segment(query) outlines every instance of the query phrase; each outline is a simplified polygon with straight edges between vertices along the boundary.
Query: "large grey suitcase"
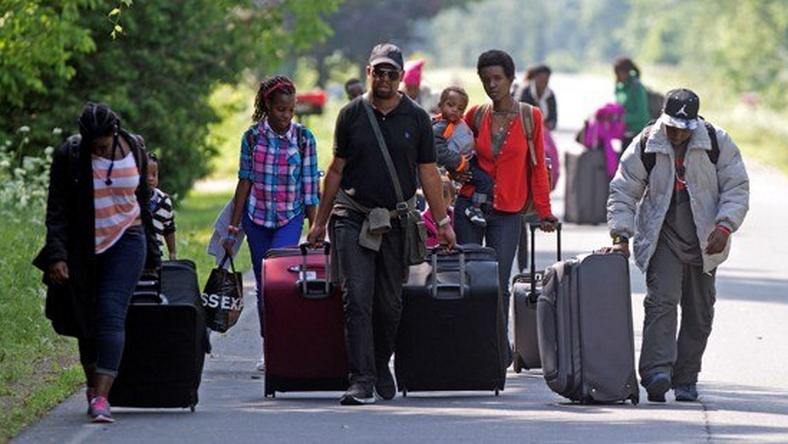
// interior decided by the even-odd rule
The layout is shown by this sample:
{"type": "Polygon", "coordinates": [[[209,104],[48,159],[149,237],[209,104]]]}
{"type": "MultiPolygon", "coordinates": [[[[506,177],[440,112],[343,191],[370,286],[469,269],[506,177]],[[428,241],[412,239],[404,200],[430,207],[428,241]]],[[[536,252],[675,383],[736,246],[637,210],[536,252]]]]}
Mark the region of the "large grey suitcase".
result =
{"type": "Polygon", "coordinates": [[[544,377],[549,387],[555,392],[571,400],[584,403],[630,401],[636,405],[640,399],[635,370],[633,326],[628,261],[621,253],[608,254],[592,254],[555,264],[546,271],[543,291],[537,301],[538,339],[544,377]]]}
{"type": "MultiPolygon", "coordinates": [[[[538,297],[542,290],[544,270],[536,270],[535,237],[539,224],[532,223],[526,228],[530,230],[530,268],[529,272],[518,274],[512,278],[512,290],[514,301],[514,341],[513,368],[516,373],[520,373],[523,369],[527,370],[541,368],[541,362],[538,345],[536,307],[538,297]]],[[[561,224],[558,223],[556,233],[556,249],[557,261],[561,261],[561,224]]]]}
{"type": "Polygon", "coordinates": [[[580,152],[567,152],[565,156],[566,173],[565,178],[565,210],[564,221],[579,224],[598,224],[605,223],[607,219],[606,205],[608,196],[609,180],[607,173],[606,159],[604,151],[600,149],[584,149],[580,152]]]}

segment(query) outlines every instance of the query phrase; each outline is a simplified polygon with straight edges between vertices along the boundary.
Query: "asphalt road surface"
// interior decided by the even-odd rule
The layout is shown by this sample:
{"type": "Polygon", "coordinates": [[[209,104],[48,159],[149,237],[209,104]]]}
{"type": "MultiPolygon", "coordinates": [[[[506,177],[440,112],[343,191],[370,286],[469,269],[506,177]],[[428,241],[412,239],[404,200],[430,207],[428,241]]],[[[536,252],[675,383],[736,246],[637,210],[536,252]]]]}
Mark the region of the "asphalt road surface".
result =
{"type": "MultiPolygon", "coordinates": [[[[510,369],[505,390],[498,398],[487,392],[415,393],[367,407],[341,407],[337,401],[340,393],[280,394],[274,399],[263,398],[263,384],[254,368],[260,349],[253,298],[247,297],[247,309],[238,325],[225,335],[213,335],[215,351],[207,360],[196,414],[183,410],[112,409],[117,422],[111,425],[91,425],[85,416],[84,392],[77,393],[21,434],[14,442],[303,442],[707,442],[729,441],[756,442],[788,442],[788,376],[784,373],[788,360],[788,245],[784,226],[788,216],[788,178],[750,160],[751,209],[743,228],[733,235],[731,258],[718,270],[716,317],[699,384],[701,403],[676,404],[669,393],[667,404],[648,404],[641,390],[641,405],[587,406],[572,405],[550,392],[538,371],[515,374],[510,369]]],[[[554,75],[553,86],[558,94],[560,118],[557,139],[560,150],[573,146],[573,130],[592,109],[610,99],[612,86],[607,78],[554,75]]],[[[587,252],[610,242],[605,227],[566,225],[563,239],[565,256],[587,252]]],[[[645,278],[633,265],[631,275],[637,350],[639,349],[645,278]]],[[[554,258],[546,238],[540,238],[539,259],[544,263],[554,258]]],[[[557,214],[563,211],[563,186],[553,194],[557,214]]]]}

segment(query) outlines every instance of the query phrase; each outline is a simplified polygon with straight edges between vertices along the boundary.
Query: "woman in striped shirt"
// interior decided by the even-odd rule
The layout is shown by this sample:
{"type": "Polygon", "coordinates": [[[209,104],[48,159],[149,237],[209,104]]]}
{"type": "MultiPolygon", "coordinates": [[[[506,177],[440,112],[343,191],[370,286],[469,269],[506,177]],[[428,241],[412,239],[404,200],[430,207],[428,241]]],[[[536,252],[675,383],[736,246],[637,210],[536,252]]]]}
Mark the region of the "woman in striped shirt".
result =
{"type": "Polygon", "coordinates": [[[126,313],[133,290],[144,268],[155,269],[161,264],[148,205],[150,192],[142,172],[146,171],[147,159],[132,135],[121,129],[119,117],[105,104],[88,103],[79,118],[80,136],[73,136],[56,151],[51,169],[46,222],[47,229],[46,244],[33,263],[44,271],[48,289],[46,313],[58,333],[78,338],[80,357],[87,383],[88,412],[95,422],[113,422],[107,398],[119,366],[124,346],[126,313]]]}
{"type": "MultiPolygon", "coordinates": [[[[316,140],[311,131],[302,125],[292,122],[295,104],[295,87],[291,80],[282,75],[262,81],[257,94],[253,118],[254,124],[242,135],[239,178],[234,197],[234,206],[230,225],[224,241],[225,249],[230,255],[242,223],[248,241],[257,285],[258,312],[262,337],[263,333],[263,305],[261,299],[261,267],[263,258],[269,249],[296,245],[299,241],[305,217],[313,224],[318,198],[319,178],[317,164],[316,140]]],[[[258,370],[264,370],[262,357],[257,365],[258,370]]]]}

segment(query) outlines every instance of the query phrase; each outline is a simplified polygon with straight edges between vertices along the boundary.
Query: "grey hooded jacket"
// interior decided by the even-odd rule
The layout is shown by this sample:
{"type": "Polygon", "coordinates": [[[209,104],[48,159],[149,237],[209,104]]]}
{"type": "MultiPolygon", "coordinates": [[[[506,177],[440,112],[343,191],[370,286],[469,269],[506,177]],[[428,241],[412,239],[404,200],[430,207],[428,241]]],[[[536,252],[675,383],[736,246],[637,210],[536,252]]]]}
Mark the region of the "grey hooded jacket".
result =
{"type": "MultiPolygon", "coordinates": [[[[608,225],[611,235],[621,235],[634,240],[634,258],[638,267],[645,272],[656,249],[663,223],[670,204],[674,186],[675,167],[673,147],[667,137],[664,123],[656,121],[645,146],[646,153],[656,153],[656,161],[650,175],[642,164],[640,142],[643,132],[635,138],[625,152],[615,176],[610,184],[610,192],[607,205],[608,225]]],[[[723,253],[711,255],[705,253],[708,237],[718,224],[726,227],[733,232],[739,228],[749,208],[749,179],[739,149],[727,133],[717,127],[716,132],[720,153],[716,166],[710,159],[706,151],[711,150],[711,141],[704,124],[701,120],[690,138],[685,159],[686,178],[692,212],[703,257],[704,272],[710,272],[727,259],[730,248],[730,239],[723,253]]]]}

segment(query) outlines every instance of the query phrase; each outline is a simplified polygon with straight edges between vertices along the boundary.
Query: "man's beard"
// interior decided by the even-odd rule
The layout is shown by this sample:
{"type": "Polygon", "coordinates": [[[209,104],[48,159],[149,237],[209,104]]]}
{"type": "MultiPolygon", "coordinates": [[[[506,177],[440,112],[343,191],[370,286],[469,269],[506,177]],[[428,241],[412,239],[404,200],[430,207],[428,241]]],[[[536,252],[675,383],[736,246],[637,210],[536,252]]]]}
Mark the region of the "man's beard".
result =
{"type": "Polygon", "coordinates": [[[375,99],[389,99],[395,97],[397,94],[397,90],[393,89],[387,92],[383,92],[373,88],[372,93],[375,99]]]}

